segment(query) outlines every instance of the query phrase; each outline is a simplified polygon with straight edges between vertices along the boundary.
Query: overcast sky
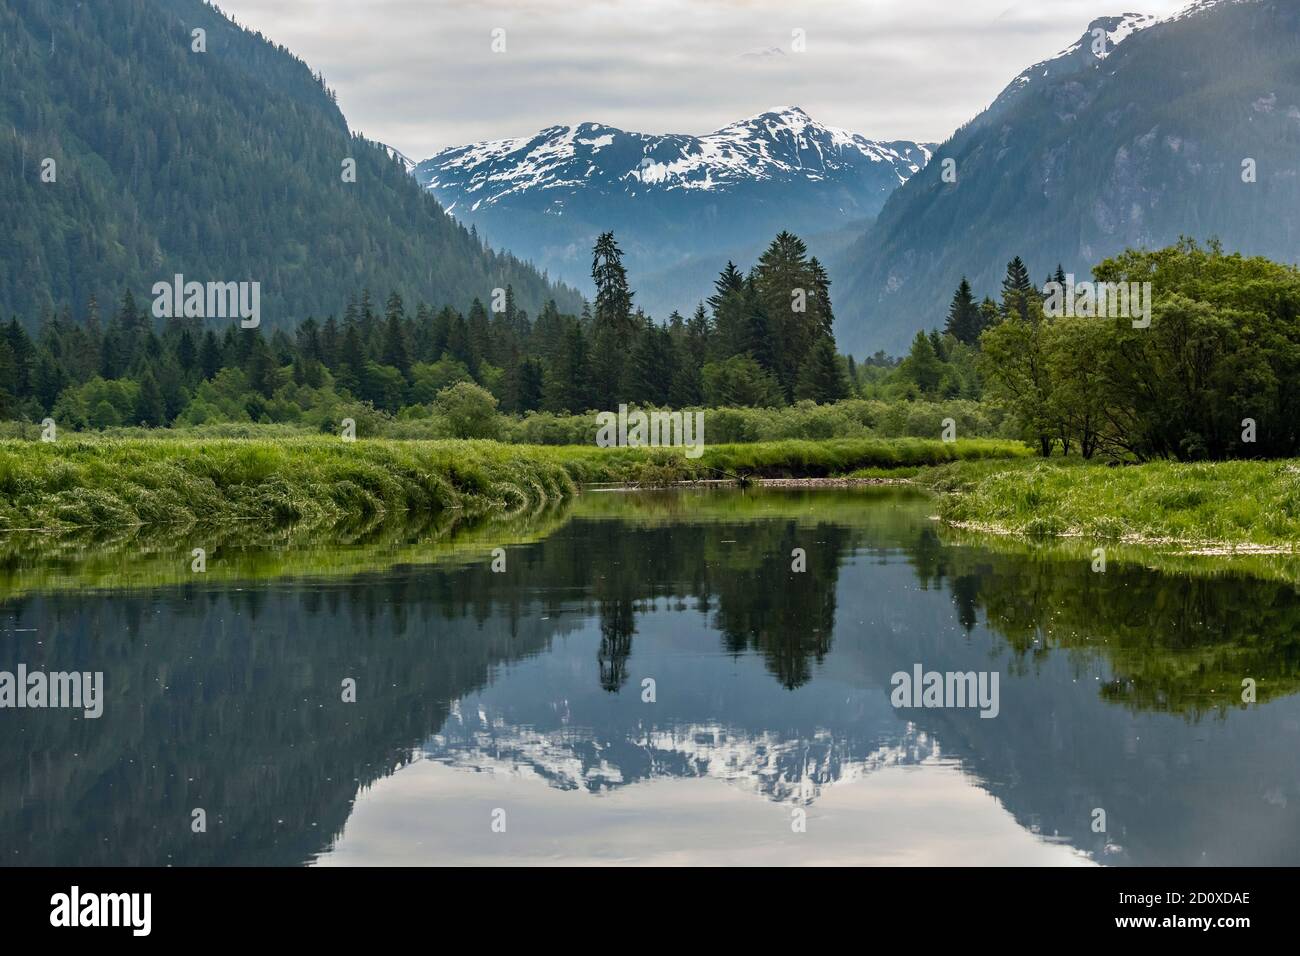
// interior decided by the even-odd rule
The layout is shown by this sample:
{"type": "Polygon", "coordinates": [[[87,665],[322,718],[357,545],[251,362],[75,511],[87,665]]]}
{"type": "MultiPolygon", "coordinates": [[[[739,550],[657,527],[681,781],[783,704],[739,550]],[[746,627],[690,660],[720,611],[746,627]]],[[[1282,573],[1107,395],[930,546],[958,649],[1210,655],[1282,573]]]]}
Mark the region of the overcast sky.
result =
{"type": "Polygon", "coordinates": [[[226,13],[288,47],[325,75],[352,127],[421,160],[446,147],[483,139],[525,135],[550,125],[598,122],[642,132],[704,133],[775,106],[800,106],[816,119],[879,139],[942,140],[981,109],[1021,70],[1079,39],[1092,18],[1129,12],[1165,15],[1187,6],[1187,0],[826,0],[798,3],[771,0],[219,0],[226,13]],[[505,53],[492,52],[493,30],[504,29],[505,53]],[[794,51],[794,30],[803,30],[805,51],[794,51]]]}

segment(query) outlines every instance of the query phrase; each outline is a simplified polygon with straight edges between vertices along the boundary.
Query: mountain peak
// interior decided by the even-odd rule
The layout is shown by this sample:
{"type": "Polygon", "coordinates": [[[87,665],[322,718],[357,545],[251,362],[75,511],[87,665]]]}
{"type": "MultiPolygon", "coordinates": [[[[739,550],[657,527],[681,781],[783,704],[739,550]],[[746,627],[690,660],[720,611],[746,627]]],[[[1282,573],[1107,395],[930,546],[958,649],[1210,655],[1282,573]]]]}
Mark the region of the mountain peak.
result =
{"type": "Polygon", "coordinates": [[[1001,114],[1022,96],[1025,90],[1044,80],[1055,79],[1094,67],[1112,54],[1119,45],[1136,33],[1160,22],[1159,17],[1135,12],[1095,18],[1076,42],[1056,54],[1025,69],[1010,83],[981,116],[983,120],[1001,114]]]}
{"type": "Polygon", "coordinates": [[[1093,19],[1080,42],[1057,55],[1065,56],[1082,47],[1094,59],[1103,59],[1110,55],[1119,44],[1135,33],[1159,22],[1159,18],[1152,15],[1135,13],[1126,13],[1116,16],[1105,16],[1093,19]]]}
{"type": "Polygon", "coordinates": [[[754,129],[764,128],[770,131],[787,129],[796,134],[811,126],[820,126],[802,108],[795,106],[778,106],[727,125],[715,131],[713,136],[733,130],[744,128],[754,129]]]}
{"type": "Polygon", "coordinates": [[[1176,21],[1205,12],[1211,9],[1223,5],[1259,2],[1256,0],[1191,0],[1187,6],[1165,18],[1164,22],[1176,21]]]}

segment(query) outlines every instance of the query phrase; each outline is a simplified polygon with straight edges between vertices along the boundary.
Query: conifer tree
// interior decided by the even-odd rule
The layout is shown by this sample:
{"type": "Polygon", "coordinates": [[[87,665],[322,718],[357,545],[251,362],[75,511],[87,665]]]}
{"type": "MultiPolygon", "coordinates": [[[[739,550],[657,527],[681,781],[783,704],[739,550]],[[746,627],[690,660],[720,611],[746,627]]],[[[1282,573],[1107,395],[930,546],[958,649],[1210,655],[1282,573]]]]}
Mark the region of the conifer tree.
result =
{"type": "Polygon", "coordinates": [[[186,328],[181,330],[175,346],[175,358],[178,366],[187,374],[195,368],[197,361],[197,350],[190,329],[186,328]]]}
{"type": "Polygon", "coordinates": [[[490,325],[487,312],[480,300],[476,298],[471,305],[467,321],[467,334],[468,354],[465,360],[468,367],[477,377],[480,364],[486,361],[490,363],[492,350],[490,325]]]}
{"type": "Polygon", "coordinates": [[[517,412],[526,413],[539,410],[542,406],[544,383],[544,370],[541,362],[534,358],[528,357],[519,361],[516,367],[516,382],[514,400],[517,412]]]}
{"type": "Polygon", "coordinates": [[[381,363],[398,369],[409,383],[411,372],[411,361],[405,333],[400,316],[401,306],[399,298],[396,311],[390,308],[387,314],[381,356],[381,363]]]}
{"type": "Polygon", "coordinates": [[[964,275],[952,299],[945,325],[945,331],[959,341],[969,345],[975,345],[982,330],[982,319],[980,309],[974,298],[970,283],[964,275]]]}
{"type": "Polygon", "coordinates": [[[715,293],[707,299],[709,309],[716,314],[718,310],[729,294],[742,291],[744,284],[744,277],[733,262],[728,261],[725,267],[714,284],[715,293]]]}
{"type": "Polygon", "coordinates": [[[765,308],[770,330],[771,351],[776,375],[788,397],[792,397],[801,370],[812,348],[821,336],[830,336],[832,320],[829,304],[829,280],[818,262],[807,260],[807,246],[794,234],[782,231],[773,241],[759,259],[751,274],[756,293],[765,308]]]}
{"type": "Polygon", "coordinates": [[[16,413],[17,398],[13,390],[13,384],[15,380],[15,366],[13,353],[6,337],[0,337],[0,417],[11,417],[16,413]]]}
{"type": "Polygon", "coordinates": [[[11,388],[15,395],[21,398],[31,395],[31,377],[34,370],[36,355],[36,348],[27,332],[14,316],[6,330],[6,335],[13,358],[13,377],[11,383],[11,388]]]}
{"type": "Polygon", "coordinates": [[[468,324],[464,316],[459,313],[451,313],[446,348],[446,352],[453,358],[465,365],[472,375],[478,375],[478,355],[471,346],[471,339],[468,324]]]}
{"type": "Polygon", "coordinates": [[[1022,320],[1028,321],[1030,314],[1029,302],[1035,291],[1026,266],[1018,255],[1008,263],[1007,272],[1002,284],[1002,316],[1018,315],[1022,320]]]}
{"type": "Polygon", "coordinates": [[[701,404],[703,400],[701,366],[683,347],[679,347],[672,381],[669,391],[668,404],[676,410],[701,404]]]}
{"type": "Polygon", "coordinates": [[[629,371],[628,399],[636,403],[662,406],[667,404],[674,371],[675,356],[670,332],[665,328],[652,325],[640,333],[632,358],[629,371]]]}
{"type": "Polygon", "coordinates": [[[633,340],[632,293],[622,261],[622,252],[610,231],[599,235],[593,251],[592,277],[596,292],[593,318],[592,350],[590,358],[593,397],[598,403],[613,406],[626,397],[623,392],[633,340]]]}
{"type": "Polygon", "coordinates": [[[832,403],[848,396],[848,384],[836,353],[833,341],[829,337],[823,336],[818,339],[809,353],[801,370],[795,393],[799,399],[810,399],[820,404],[832,403]]]}
{"type": "Polygon", "coordinates": [[[907,356],[900,365],[900,373],[908,380],[915,384],[918,390],[925,395],[934,394],[938,389],[943,370],[942,362],[935,353],[932,341],[924,331],[918,331],[907,356]]]}
{"type": "Polygon", "coordinates": [[[346,325],[341,348],[341,359],[336,372],[336,380],[341,388],[355,396],[359,395],[364,381],[366,359],[365,350],[362,344],[358,323],[354,322],[346,325]]]}
{"type": "Polygon", "coordinates": [[[222,358],[221,349],[215,334],[210,328],[204,334],[200,348],[198,362],[201,375],[204,380],[210,380],[219,372],[222,366],[222,358]]]}
{"type": "Polygon", "coordinates": [[[134,415],[135,423],[151,427],[164,427],[168,422],[162,392],[151,369],[146,369],[141,377],[134,415]]]}
{"type": "Polygon", "coordinates": [[[274,357],[269,346],[259,330],[254,330],[251,337],[251,348],[245,369],[251,389],[264,398],[270,398],[275,390],[277,368],[274,357]]]}
{"type": "MultiPolygon", "coordinates": [[[[50,413],[59,395],[68,383],[68,378],[62,367],[47,348],[39,353],[33,380],[33,389],[35,397],[40,404],[43,412],[50,413]]],[[[0,375],[4,371],[0,369],[0,375]]]]}
{"type": "Polygon", "coordinates": [[[559,362],[549,370],[544,382],[543,407],[548,411],[559,413],[580,413],[588,409],[590,396],[587,386],[590,374],[586,340],[581,324],[572,321],[566,330],[559,362]]]}
{"type": "Polygon", "coordinates": [[[333,314],[330,314],[322,327],[320,345],[321,353],[320,358],[323,364],[331,370],[337,367],[339,360],[339,352],[341,345],[341,335],[338,323],[333,314]]]}

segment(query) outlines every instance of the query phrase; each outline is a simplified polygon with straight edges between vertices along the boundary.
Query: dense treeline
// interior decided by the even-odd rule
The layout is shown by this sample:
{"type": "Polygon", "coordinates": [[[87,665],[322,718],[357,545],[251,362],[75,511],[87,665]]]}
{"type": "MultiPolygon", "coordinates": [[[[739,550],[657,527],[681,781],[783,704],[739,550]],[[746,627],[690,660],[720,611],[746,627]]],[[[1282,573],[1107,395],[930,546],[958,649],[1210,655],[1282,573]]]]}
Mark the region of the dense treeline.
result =
{"type": "Polygon", "coordinates": [[[290,423],[330,431],[350,416],[363,434],[397,437],[487,437],[546,444],[589,441],[590,411],[626,405],[713,408],[712,441],[743,441],[898,435],[938,437],[949,424],[957,437],[1020,437],[1040,451],[1133,460],[1292,456],[1300,447],[1300,270],[1184,241],[1163,251],[1126,253],[1095,268],[1096,283],[1150,284],[1150,324],[1136,324],[1130,314],[1099,316],[1051,305],[1018,257],[1009,264],[999,302],[977,298],[965,280],[953,295],[944,331],[918,332],[907,355],[897,360],[878,353],[860,364],[836,353],[828,278],[797,237],[782,232],[746,274],[728,262],[710,298],[686,318],[675,312],[660,324],[638,309],[613,235],[601,235],[593,254],[594,302],[574,316],[548,302],[535,319],[517,305],[511,286],[487,306],[476,299],[468,311],[407,304],[394,292],[380,302],[365,289],[349,298],[340,316],[310,317],[295,330],[243,330],[233,321],[219,334],[196,319],[157,320],[129,293],[107,319],[92,298],[83,321],[48,314],[33,337],[16,318],[0,328],[0,418],[37,422],[48,416],[61,428],[213,426],[225,423],[290,423]]]}
{"type": "Polygon", "coordinates": [[[978,360],[982,333],[1010,315],[1024,315],[1024,304],[1036,293],[1027,268],[1017,256],[1008,265],[999,303],[988,297],[977,302],[969,280],[963,278],[950,303],[943,329],[918,330],[906,355],[897,360],[880,351],[859,365],[850,360],[849,371],[855,392],[863,397],[905,402],[960,400],[978,402],[984,397],[984,376],[978,360]]]}
{"type": "Polygon", "coordinates": [[[339,315],[305,319],[295,331],[239,328],[233,321],[220,333],[196,319],[157,319],[129,292],[108,317],[92,299],[81,322],[65,312],[45,318],[35,337],[14,317],[0,335],[0,417],[39,421],[48,415],[64,428],[189,425],[219,422],[302,422],[325,428],[347,415],[359,420],[375,412],[415,419],[437,411],[464,421],[471,434],[475,415],[532,412],[573,413],[635,405],[778,407],[799,400],[830,403],[850,395],[849,365],[834,349],[829,279],[798,237],[782,232],[746,275],[729,262],[716,282],[716,293],[687,319],[675,312],[661,325],[637,310],[613,234],[601,235],[593,255],[594,304],[577,315],[562,313],[551,300],[534,320],[517,303],[510,285],[486,305],[477,298],[467,312],[406,302],[395,291],[380,302],[366,289],[350,297],[339,315]]]}
{"type": "Polygon", "coordinates": [[[1060,269],[1049,281],[1066,288],[1059,302],[1031,284],[1021,259],[1010,263],[1000,306],[987,300],[975,310],[965,282],[954,298],[947,329],[978,347],[976,365],[989,398],[1012,413],[1019,435],[1036,446],[1044,457],[1056,451],[1125,460],[1176,459],[1184,461],[1295,456],[1300,450],[1300,270],[1264,259],[1225,254],[1217,241],[1205,247],[1186,239],[1163,250],[1126,252],[1093,268],[1094,279],[1072,288],[1060,269]],[[1113,305],[1138,296],[1145,285],[1149,315],[1113,305]],[[1100,284],[1126,291],[1103,307],[1100,284]]]}
{"type": "Polygon", "coordinates": [[[1187,238],[1163,250],[1126,252],[1095,267],[1092,278],[1076,282],[1059,267],[1037,288],[1019,256],[1009,262],[998,301],[977,298],[964,277],[952,297],[943,331],[918,332],[906,357],[896,363],[879,354],[853,371],[863,397],[979,400],[1010,415],[1003,434],[1024,438],[1046,456],[1058,452],[1119,460],[1179,459],[1184,461],[1284,457],[1300,454],[1300,270],[1264,259],[1225,254],[1217,240],[1204,247],[1187,238]],[[1143,316],[1121,306],[1144,301],[1143,316]],[[1049,292],[1057,286],[1062,292],[1057,302],[1049,292]]]}

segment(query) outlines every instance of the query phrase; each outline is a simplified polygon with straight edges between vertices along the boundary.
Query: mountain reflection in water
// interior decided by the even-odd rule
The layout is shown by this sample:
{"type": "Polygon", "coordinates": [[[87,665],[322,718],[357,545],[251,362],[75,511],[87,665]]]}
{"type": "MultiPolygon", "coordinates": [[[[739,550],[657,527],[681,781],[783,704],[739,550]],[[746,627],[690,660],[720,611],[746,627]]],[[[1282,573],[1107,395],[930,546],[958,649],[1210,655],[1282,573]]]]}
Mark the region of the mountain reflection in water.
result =
{"type": "Polygon", "coordinates": [[[489,559],[425,565],[409,560],[340,575],[89,590],[38,590],[0,603],[0,669],[104,670],[106,711],[96,722],[58,711],[0,712],[0,859],[9,864],[222,864],[556,862],[1300,864],[1300,710],[1296,588],[1282,579],[1153,570],[1118,560],[1096,575],[1087,560],[957,539],[929,520],[930,501],[902,490],[790,491],[587,494],[534,540],[507,546],[507,572],[492,573],[489,559]],[[1000,714],[985,721],[972,709],[893,709],[889,677],[920,662],[929,670],[1000,672],[1000,714]],[[1240,705],[1241,678],[1257,680],[1260,704],[1240,705]],[[191,811],[205,808],[209,831],[191,832],[191,811]],[[357,702],[341,702],[341,681],[356,680],[357,702]],[[805,549],[807,571],[791,571],[793,549],[805,549]],[[505,810],[506,833],[491,831],[493,810],[505,810]],[[1091,830],[1096,808],[1105,809],[1107,833],[1091,830]],[[806,833],[791,830],[797,811],[807,815],[806,833]]]}

